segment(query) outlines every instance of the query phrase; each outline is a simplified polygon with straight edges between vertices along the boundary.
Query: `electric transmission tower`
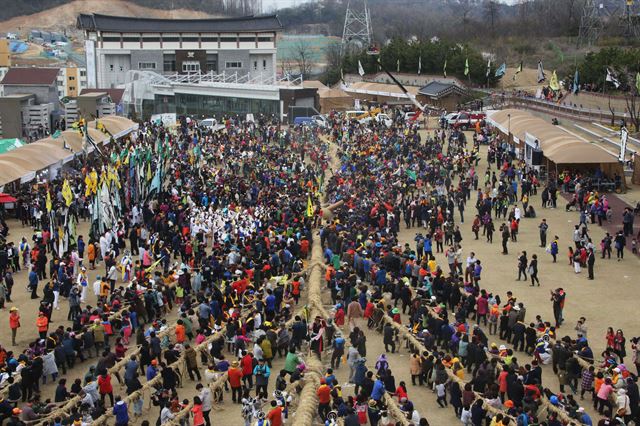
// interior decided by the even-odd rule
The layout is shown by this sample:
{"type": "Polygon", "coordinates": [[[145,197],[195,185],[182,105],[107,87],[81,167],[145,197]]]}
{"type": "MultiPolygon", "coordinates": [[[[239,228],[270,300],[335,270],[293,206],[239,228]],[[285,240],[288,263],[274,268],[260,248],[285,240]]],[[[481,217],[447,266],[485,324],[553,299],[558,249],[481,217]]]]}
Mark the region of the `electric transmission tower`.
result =
{"type": "Polygon", "coordinates": [[[596,2],[598,0],[586,0],[584,5],[580,23],[578,40],[577,41],[577,47],[590,46],[594,44],[599,37],[603,27],[603,23],[599,11],[599,6],[596,2]]]}
{"type": "Polygon", "coordinates": [[[631,40],[640,36],[640,14],[638,10],[638,0],[625,0],[625,6],[621,18],[621,23],[622,31],[624,36],[627,40],[631,40]]]}
{"type": "Polygon", "coordinates": [[[341,55],[344,55],[350,47],[356,47],[361,48],[370,46],[373,40],[373,35],[372,31],[370,14],[366,0],[362,0],[362,2],[358,2],[361,8],[352,7],[352,2],[348,1],[345,17],[343,33],[341,45],[341,55]]]}

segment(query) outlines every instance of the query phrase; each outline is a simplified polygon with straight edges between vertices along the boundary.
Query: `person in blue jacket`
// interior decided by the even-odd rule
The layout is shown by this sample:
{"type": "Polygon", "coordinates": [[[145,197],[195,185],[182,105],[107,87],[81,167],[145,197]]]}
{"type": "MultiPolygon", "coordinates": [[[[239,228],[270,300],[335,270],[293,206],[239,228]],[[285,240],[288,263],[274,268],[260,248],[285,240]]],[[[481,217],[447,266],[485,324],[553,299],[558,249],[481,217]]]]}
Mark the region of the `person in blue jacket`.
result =
{"type": "Polygon", "coordinates": [[[120,395],[115,397],[116,402],[113,408],[113,413],[115,417],[115,426],[129,426],[129,421],[128,408],[126,402],[122,401],[120,395]]]}
{"type": "Polygon", "coordinates": [[[377,375],[376,378],[371,395],[371,399],[376,400],[374,401],[380,402],[382,399],[385,393],[385,388],[384,384],[379,375],[377,375]]]}

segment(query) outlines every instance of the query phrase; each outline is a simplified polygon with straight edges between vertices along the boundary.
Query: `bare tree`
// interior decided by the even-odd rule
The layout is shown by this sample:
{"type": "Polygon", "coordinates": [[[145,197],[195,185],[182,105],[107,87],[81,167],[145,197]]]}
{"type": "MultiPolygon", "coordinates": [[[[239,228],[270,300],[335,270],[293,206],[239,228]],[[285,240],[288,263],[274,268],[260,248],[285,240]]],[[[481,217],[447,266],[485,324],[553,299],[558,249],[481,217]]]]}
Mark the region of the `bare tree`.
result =
{"type": "Polygon", "coordinates": [[[612,127],[615,126],[615,109],[612,104],[611,101],[611,96],[609,93],[608,100],[608,107],[611,114],[611,125],[612,127]]]}
{"type": "Polygon", "coordinates": [[[499,12],[499,6],[496,0],[487,0],[484,5],[484,9],[485,15],[489,21],[492,35],[495,35],[495,29],[498,18],[499,12]]]}
{"type": "Polygon", "coordinates": [[[625,95],[626,108],[629,113],[630,120],[634,127],[636,132],[640,131],[640,99],[638,95],[637,91],[633,90],[631,92],[625,95]]]}
{"type": "Polygon", "coordinates": [[[299,39],[293,48],[294,52],[293,56],[298,68],[299,73],[302,75],[303,79],[306,79],[311,73],[313,64],[312,59],[312,52],[311,48],[309,44],[306,40],[299,39]]]}

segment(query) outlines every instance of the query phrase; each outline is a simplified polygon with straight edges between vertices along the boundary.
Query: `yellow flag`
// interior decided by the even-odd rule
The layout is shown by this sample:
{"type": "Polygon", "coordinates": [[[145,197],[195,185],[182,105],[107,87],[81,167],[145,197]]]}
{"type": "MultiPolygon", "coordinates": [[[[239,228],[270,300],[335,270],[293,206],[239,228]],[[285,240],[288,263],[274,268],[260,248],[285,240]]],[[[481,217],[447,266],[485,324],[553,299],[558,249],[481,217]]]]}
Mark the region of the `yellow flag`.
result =
{"type": "Polygon", "coordinates": [[[52,203],[50,193],[47,189],[46,206],[47,212],[50,212],[52,209],[52,203]]]}
{"type": "Polygon", "coordinates": [[[309,193],[308,197],[306,215],[308,217],[312,217],[313,215],[313,207],[310,195],[309,193]]]}
{"type": "Polygon", "coordinates": [[[149,163],[147,166],[146,176],[146,180],[149,181],[152,179],[151,168],[149,163]]]}
{"type": "Polygon", "coordinates": [[[557,75],[555,70],[554,70],[550,79],[549,86],[552,90],[556,91],[560,90],[560,86],[559,84],[557,75]]]}
{"type": "Polygon", "coordinates": [[[65,179],[63,183],[62,190],[62,194],[67,206],[70,206],[73,200],[73,195],[71,189],[67,180],[65,179]]]}

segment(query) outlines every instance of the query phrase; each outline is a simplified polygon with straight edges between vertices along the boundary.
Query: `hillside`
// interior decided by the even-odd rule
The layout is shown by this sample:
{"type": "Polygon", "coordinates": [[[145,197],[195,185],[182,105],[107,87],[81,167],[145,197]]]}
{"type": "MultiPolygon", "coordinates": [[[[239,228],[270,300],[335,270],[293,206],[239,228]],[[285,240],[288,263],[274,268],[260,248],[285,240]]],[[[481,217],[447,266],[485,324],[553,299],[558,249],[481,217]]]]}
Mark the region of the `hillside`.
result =
{"type": "Polygon", "coordinates": [[[0,23],[1,31],[22,31],[34,28],[63,30],[75,27],[76,20],[78,13],[94,13],[127,16],[182,19],[187,18],[204,18],[214,16],[207,13],[185,9],[163,10],[140,6],[124,0],[75,0],[37,13],[15,17],[0,23]]]}

